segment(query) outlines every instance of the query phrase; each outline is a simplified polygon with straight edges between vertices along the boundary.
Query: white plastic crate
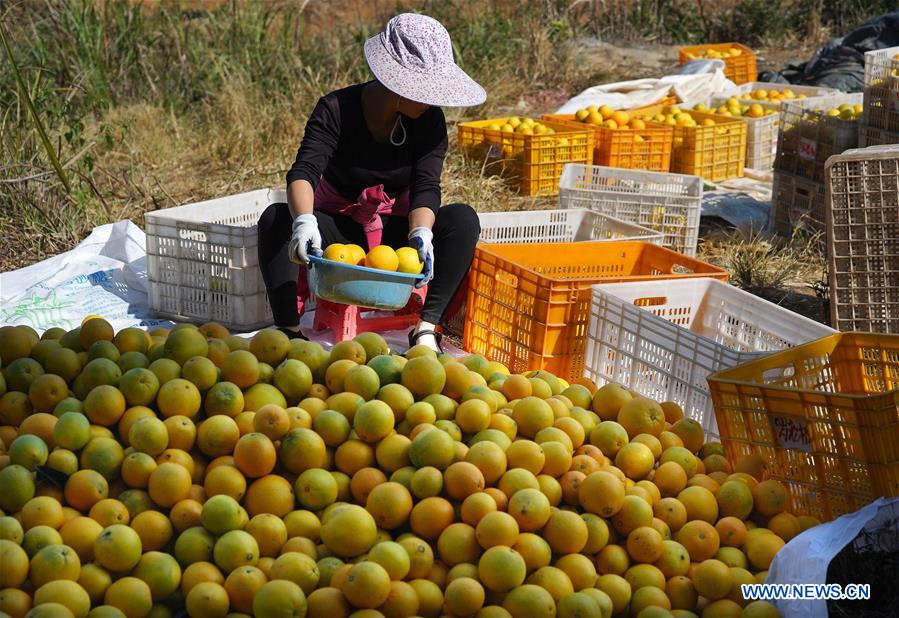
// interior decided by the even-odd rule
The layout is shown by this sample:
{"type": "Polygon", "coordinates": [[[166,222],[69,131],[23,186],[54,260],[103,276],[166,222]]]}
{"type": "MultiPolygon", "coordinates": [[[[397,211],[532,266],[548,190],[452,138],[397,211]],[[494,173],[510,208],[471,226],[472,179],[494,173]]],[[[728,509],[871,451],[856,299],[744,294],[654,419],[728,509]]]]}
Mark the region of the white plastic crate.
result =
{"type": "Polygon", "coordinates": [[[864,109],[865,123],[873,127],[895,132],[899,131],[899,47],[893,47],[867,52],[865,54],[864,109]]]}
{"type": "Polygon", "coordinates": [[[663,234],[648,228],[621,220],[605,214],[584,209],[568,209],[564,210],[545,210],[479,213],[481,229],[480,242],[496,244],[536,242],[564,242],[587,241],[631,240],[662,244],[663,234]]]}
{"type": "Polygon", "coordinates": [[[779,170],[823,183],[825,162],[831,156],[856,147],[861,119],[849,120],[827,115],[827,111],[844,104],[861,105],[863,97],[859,94],[842,94],[789,101],[782,104],[777,153],[774,168],[779,170]]]}
{"type": "Polygon", "coordinates": [[[772,200],[768,223],[768,231],[787,238],[791,237],[795,229],[801,229],[811,233],[819,233],[824,231],[826,224],[825,184],[786,172],[775,170],[773,175],[772,200]]]}
{"type": "Polygon", "coordinates": [[[675,401],[683,407],[685,415],[700,422],[707,435],[719,436],[706,378],[712,373],[741,364],[770,352],[784,349],[835,333],[832,329],[718,280],[698,278],[692,279],[594,285],[592,289],[591,317],[588,329],[585,375],[600,385],[613,381],[657,401],[675,401]]]}
{"type": "Polygon", "coordinates": [[[150,309],[163,316],[186,321],[216,321],[235,331],[254,330],[272,324],[272,317],[258,263],[257,247],[258,243],[257,221],[262,212],[272,203],[286,201],[285,190],[262,189],[249,192],[147,213],[145,219],[148,265],[148,290],[150,309]]]}
{"type": "Polygon", "coordinates": [[[559,209],[584,208],[649,228],[664,234],[663,245],[691,257],[695,257],[699,228],[703,183],[698,176],[605,167],[569,164],[565,166],[559,184],[559,209]]]}
{"type": "MultiPolygon", "coordinates": [[[[747,142],[745,166],[750,169],[759,170],[768,170],[772,169],[777,150],[780,120],[780,114],[777,113],[757,118],[741,117],[747,124],[747,142]]],[[[758,104],[766,110],[780,111],[780,103],[748,100],[741,101],[741,105],[749,105],[758,104]]],[[[715,110],[725,103],[730,97],[713,97],[706,104],[715,110]]]]}
{"type": "Polygon", "coordinates": [[[863,124],[859,128],[859,134],[858,147],[863,148],[881,145],[895,145],[899,144],[899,131],[893,132],[863,124]]]}
{"type": "Polygon", "coordinates": [[[899,334],[899,146],[879,146],[871,148],[852,150],[830,158],[826,166],[827,242],[829,270],[831,324],[840,331],[859,331],[892,334],[899,334]]]}

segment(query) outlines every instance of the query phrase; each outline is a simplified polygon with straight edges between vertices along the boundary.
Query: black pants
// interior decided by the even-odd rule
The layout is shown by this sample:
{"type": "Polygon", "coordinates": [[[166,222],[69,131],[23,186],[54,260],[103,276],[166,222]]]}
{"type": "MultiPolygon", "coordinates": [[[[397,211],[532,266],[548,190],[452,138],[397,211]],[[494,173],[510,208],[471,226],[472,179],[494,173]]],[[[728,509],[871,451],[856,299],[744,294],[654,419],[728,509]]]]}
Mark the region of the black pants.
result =
{"type": "MultiPolygon", "coordinates": [[[[434,276],[429,285],[425,303],[420,314],[422,320],[438,324],[469,269],[480,232],[479,217],[469,205],[458,203],[444,206],[438,210],[433,228],[434,238],[434,276]]],[[[259,262],[276,326],[298,326],[300,317],[297,307],[297,281],[299,266],[289,260],[287,248],[292,234],[292,217],[286,203],[276,203],[269,206],[260,217],[258,224],[258,251],[259,262]]],[[[321,235],[323,249],[333,243],[356,244],[368,251],[366,237],[361,225],[349,217],[314,211],[321,235]]],[[[383,216],[382,243],[396,249],[408,245],[409,220],[404,216],[383,216]]]]}

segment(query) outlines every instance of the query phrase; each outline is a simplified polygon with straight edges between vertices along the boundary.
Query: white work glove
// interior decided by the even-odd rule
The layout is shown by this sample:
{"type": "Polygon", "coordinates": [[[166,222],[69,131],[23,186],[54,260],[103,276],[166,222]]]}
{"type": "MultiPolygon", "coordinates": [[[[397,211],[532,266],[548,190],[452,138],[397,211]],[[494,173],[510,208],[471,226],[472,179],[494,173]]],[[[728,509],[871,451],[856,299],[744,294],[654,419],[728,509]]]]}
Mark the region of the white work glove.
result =
{"type": "Polygon", "coordinates": [[[309,253],[320,257],[322,253],[321,245],[322,241],[316,218],[313,214],[304,214],[294,218],[292,237],[289,243],[288,252],[290,261],[304,265],[309,263],[309,253]]]}
{"type": "Polygon", "coordinates": [[[417,227],[410,230],[408,236],[409,246],[417,250],[419,258],[423,265],[422,276],[424,277],[416,283],[416,288],[422,287],[433,279],[434,259],[433,238],[433,234],[432,230],[426,227],[417,227]]]}

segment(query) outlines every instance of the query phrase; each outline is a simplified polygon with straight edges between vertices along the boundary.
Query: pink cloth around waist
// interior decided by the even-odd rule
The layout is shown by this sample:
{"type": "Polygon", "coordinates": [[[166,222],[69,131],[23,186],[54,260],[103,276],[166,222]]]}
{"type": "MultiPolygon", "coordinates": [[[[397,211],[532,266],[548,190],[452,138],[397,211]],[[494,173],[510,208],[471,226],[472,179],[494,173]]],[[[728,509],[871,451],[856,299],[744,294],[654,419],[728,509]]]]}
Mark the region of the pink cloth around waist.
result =
{"type": "Polygon", "coordinates": [[[409,193],[408,188],[394,198],[389,197],[382,184],[377,185],[364,189],[357,198],[355,202],[351,202],[341,194],[322,177],[316,189],[314,195],[314,207],[326,213],[348,216],[363,226],[369,249],[381,244],[383,226],[380,215],[405,216],[409,214],[409,193]]]}

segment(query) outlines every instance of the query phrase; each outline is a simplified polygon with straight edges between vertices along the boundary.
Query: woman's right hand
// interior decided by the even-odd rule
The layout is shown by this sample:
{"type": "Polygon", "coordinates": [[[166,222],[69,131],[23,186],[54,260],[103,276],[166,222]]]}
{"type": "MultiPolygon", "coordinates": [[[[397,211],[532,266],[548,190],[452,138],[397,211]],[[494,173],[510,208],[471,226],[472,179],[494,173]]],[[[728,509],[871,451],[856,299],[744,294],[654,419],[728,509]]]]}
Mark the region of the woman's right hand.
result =
{"type": "Polygon", "coordinates": [[[293,232],[288,248],[288,254],[291,261],[304,265],[309,263],[309,253],[320,257],[322,253],[322,240],[316,217],[312,214],[303,214],[296,217],[293,222],[293,232]]]}

